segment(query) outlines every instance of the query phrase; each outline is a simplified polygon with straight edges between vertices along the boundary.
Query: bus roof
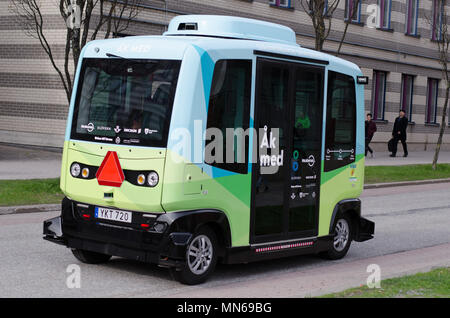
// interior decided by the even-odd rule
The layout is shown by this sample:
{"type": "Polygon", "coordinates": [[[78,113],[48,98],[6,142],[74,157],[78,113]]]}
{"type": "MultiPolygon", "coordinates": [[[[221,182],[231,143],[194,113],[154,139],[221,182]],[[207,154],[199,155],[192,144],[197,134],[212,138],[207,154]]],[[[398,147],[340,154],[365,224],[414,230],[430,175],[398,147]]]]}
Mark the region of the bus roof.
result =
{"type": "Polygon", "coordinates": [[[262,52],[288,59],[293,58],[320,64],[327,64],[330,69],[354,75],[361,74],[359,67],[353,63],[329,54],[301,47],[297,44],[294,31],[287,27],[271,23],[255,20],[235,17],[199,15],[176,16],[170,23],[168,31],[162,36],[132,36],[123,38],[91,41],[85,47],[83,57],[106,57],[106,52],[128,58],[147,58],[182,59],[187,48],[193,46],[221,58],[231,58],[238,55],[242,59],[242,54],[253,55],[262,52]]]}

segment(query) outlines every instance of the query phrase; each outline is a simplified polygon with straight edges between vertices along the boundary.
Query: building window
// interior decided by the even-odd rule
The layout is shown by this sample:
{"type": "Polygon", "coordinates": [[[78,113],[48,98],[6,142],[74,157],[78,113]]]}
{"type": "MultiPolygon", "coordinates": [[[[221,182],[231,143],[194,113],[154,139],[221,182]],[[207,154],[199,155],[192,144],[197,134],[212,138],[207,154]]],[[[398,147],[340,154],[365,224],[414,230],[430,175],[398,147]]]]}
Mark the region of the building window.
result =
{"type": "Polygon", "coordinates": [[[269,0],[269,4],[275,6],[285,8],[292,8],[291,3],[292,0],[269,0]]]}
{"type": "Polygon", "coordinates": [[[379,9],[379,28],[384,29],[390,29],[391,11],[392,0],[380,0],[378,1],[379,9]]]}
{"type": "Polygon", "coordinates": [[[323,1],[325,2],[324,5],[324,9],[323,14],[324,16],[328,16],[328,0],[323,1]]]}
{"type": "Polygon", "coordinates": [[[417,35],[417,30],[418,12],[419,0],[406,0],[407,7],[406,10],[406,16],[405,14],[406,19],[405,23],[406,27],[405,33],[408,35],[417,35]]]}
{"type": "Polygon", "coordinates": [[[374,70],[373,75],[372,98],[372,112],[374,120],[384,120],[385,100],[386,85],[386,81],[387,73],[382,71],[378,71],[374,70]]]}
{"type": "Polygon", "coordinates": [[[412,122],[413,104],[413,92],[414,80],[414,76],[410,75],[403,74],[402,77],[401,98],[401,109],[405,110],[407,113],[409,122],[412,122]]]}
{"type": "Polygon", "coordinates": [[[438,94],[439,84],[439,80],[437,79],[433,79],[429,78],[428,80],[427,91],[427,98],[426,119],[426,123],[432,124],[436,123],[437,108],[438,94]]]}
{"type": "Polygon", "coordinates": [[[442,0],[433,0],[432,14],[432,22],[431,39],[435,41],[441,41],[442,39],[442,24],[444,9],[444,1],[442,0]]]}
{"type": "Polygon", "coordinates": [[[356,23],[360,23],[361,17],[361,0],[345,0],[345,21],[350,21],[350,17],[351,18],[351,22],[356,23]]]}

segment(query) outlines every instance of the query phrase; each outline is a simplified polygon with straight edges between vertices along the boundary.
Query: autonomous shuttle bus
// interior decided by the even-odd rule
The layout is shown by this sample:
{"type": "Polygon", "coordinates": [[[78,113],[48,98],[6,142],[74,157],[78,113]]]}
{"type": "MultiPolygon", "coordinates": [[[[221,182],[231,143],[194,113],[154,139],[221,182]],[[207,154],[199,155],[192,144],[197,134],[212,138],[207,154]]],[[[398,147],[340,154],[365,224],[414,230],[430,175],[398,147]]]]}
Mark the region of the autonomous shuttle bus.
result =
{"type": "Polygon", "coordinates": [[[364,241],[373,238],[374,223],[362,217],[360,199],[364,178],[364,84],[367,80],[356,65],[344,60],[299,46],[291,28],[256,20],[221,16],[180,16],[173,19],[163,36],[142,36],[93,41],[84,46],[76,72],[65,137],[60,186],[65,195],[60,216],[44,222],[44,239],[69,247],[77,259],[86,263],[103,263],[114,255],[168,267],[175,278],[186,284],[202,283],[211,275],[217,262],[230,263],[248,262],[302,254],[314,253],[335,260],[346,255],[352,241],[364,241]]]}

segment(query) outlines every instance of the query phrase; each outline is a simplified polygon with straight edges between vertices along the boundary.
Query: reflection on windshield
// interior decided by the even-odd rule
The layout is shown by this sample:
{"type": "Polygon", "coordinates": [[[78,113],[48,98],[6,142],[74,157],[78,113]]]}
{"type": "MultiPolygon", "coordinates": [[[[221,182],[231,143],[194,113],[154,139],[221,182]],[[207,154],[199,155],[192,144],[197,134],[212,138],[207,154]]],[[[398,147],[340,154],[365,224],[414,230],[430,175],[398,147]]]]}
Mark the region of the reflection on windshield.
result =
{"type": "Polygon", "coordinates": [[[74,118],[72,130],[72,138],[92,141],[164,147],[166,144],[174,94],[181,62],[165,60],[135,60],[110,58],[112,59],[84,59],[82,68],[74,113],[74,118]]]}

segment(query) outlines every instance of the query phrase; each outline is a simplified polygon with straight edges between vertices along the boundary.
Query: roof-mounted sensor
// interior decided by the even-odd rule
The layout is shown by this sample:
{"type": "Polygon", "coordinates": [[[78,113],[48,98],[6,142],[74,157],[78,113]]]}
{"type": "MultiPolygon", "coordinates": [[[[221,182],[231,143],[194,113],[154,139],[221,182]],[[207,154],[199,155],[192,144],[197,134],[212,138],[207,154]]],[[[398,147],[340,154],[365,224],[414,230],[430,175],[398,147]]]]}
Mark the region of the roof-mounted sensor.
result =
{"type": "Polygon", "coordinates": [[[179,23],[177,31],[189,30],[198,30],[198,24],[196,23],[179,23]]]}
{"type": "Polygon", "coordinates": [[[168,31],[163,34],[166,36],[204,36],[229,38],[255,40],[273,42],[294,45],[298,46],[296,42],[296,36],[294,31],[288,27],[268,22],[237,17],[207,15],[181,15],[172,19],[169,25],[168,31]]]}

